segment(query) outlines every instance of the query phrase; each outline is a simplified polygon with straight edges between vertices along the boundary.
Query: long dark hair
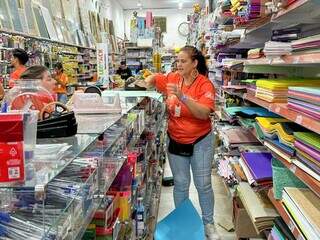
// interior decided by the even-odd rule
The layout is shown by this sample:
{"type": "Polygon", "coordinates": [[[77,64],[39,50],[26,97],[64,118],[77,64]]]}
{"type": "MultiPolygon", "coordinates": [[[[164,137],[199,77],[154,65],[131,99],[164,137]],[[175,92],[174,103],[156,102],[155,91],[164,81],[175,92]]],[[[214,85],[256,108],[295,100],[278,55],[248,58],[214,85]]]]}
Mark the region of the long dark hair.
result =
{"type": "Polygon", "coordinates": [[[198,62],[197,67],[198,72],[203,75],[206,76],[208,75],[208,67],[207,67],[205,58],[202,53],[202,52],[197,49],[196,47],[187,45],[188,46],[183,47],[180,51],[182,51],[188,53],[193,62],[195,60],[199,61],[198,62]]]}

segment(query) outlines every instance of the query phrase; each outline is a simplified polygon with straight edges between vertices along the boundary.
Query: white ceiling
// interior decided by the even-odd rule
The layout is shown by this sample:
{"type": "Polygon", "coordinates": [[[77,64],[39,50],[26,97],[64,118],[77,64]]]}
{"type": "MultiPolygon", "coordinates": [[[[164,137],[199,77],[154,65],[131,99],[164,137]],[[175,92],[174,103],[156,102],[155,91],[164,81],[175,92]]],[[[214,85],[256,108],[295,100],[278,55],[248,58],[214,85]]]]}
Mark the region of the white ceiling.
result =
{"type": "Polygon", "coordinates": [[[202,2],[202,0],[118,0],[118,1],[125,10],[128,9],[140,9],[137,5],[138,2],[141,2],[143,10],[144,9],[178,9],[178,6],[179,2],[183,2],[183,8],[191,8],[194,4],[198,2],[202,2]]]}

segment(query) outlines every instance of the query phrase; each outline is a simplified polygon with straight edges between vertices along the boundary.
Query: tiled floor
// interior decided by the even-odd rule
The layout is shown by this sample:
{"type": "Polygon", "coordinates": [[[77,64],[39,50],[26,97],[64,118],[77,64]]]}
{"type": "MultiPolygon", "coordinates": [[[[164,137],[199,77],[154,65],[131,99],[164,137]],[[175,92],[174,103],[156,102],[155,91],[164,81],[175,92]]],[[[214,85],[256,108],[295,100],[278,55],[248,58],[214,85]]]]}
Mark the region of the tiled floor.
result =
{"type": "MultiPolygon", "coordinates": [[[[228,232],[223,228],[219,226],[219,223],[224,224],[228,221],[228,224],[232,224],[232,203],[230,198],[221,180],[218,176],[213,173],[212,177],[213,185],[215,200],[215,221],[217,224],[217,229],[220,235],[222,240],[235,240],[236,238],[234,232],[228,232]]],[[[173,187],[162,187],[161,194],[160,204],[158,218],[158,222],[162,219],[169,213],[174,209],[173,194],[172,195],[173,187]]],[[[198,199],[198,195],[193,183],[191,183],[190,190],[190,198],[196,209],[201,213],[199,204],[198,199]]],[[[169,165],[170,164],[166,164],[164,176],[171,176],[169,165]]]]}

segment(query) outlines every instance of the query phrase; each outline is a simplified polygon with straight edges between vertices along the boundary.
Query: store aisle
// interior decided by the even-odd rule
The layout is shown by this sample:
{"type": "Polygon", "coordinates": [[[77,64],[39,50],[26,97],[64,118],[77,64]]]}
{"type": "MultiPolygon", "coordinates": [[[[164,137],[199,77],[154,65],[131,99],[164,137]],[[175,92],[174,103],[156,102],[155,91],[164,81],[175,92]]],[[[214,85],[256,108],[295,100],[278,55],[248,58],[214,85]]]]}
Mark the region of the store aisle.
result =
{"type": "MultiPolygon", "coordinates": [[[[216,223],[221,223],[226,224],[224,223],[232,224],[232,203],[230,198],[220,178],[213,172],[212,178],[215,197],[215,219],[216,223]]],[[[158,217],[158,222],[162,219],[174,209],[173,194],[172,195],[173,187],[162,187],[160,203],[158,217]]],[[[198,200],[198,194],[192,181],[190,188],[190,198],[195,207],[200,214],[200,208],[198,200]]],[[[226,240],[232,240],[236,239],[234,232],[228,232],[217,224],[217,229],[221,236],[221,239],[226,240]]],[[[170,176],[170,169],[169,164],[165,164],[165,176],[170,176]]]]}

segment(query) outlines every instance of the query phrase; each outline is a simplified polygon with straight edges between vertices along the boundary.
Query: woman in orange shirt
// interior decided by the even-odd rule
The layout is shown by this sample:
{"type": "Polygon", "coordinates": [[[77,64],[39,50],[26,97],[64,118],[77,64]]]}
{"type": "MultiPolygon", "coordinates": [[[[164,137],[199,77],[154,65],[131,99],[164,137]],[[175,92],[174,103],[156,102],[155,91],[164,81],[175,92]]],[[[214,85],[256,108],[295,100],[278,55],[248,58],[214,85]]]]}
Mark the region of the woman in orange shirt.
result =
{"type": "Polygon", "coordinates": [[[55,90],[56,94],[57,92],[58,101],[65,104],[67,103],[67,90],[68,78],[65,73],[64,75],[63,65],[59,62],[55,65],[55,73],[54,77],[57,82],[55,90]]]}
{"type": "Polygon", "coordinates": [[[174,198],[175,206],[177,206],[189,197],[190,175],[190,166],[192,171],[195,185],[198,192],[200,205],[202,212],[202,217],[208,239],[220,239],[215,229],[213,217],[214,198],[211,181],[211,173],[213,157],[213,141],[212,126],[209,114],[214,111],[214,99],[215,93],[213,84],[208,80],[207,75],[208,71],[204,57],[201,52],[194,47],[190,46],[184,46],[178,55],[177,62],[177,72],[170,73],[166,76],[161,74],[153,75],[146,79],[146,83],[148,87],[154,86],[161,92],[167,96],[166,102],[169,116],[168,125],[168,135],[169,139],[168,154],[170,166],[173,174],[174,182],[174,198]]]}

